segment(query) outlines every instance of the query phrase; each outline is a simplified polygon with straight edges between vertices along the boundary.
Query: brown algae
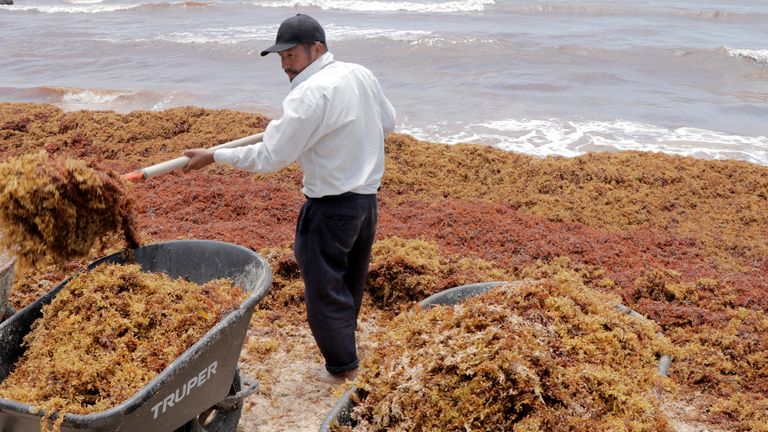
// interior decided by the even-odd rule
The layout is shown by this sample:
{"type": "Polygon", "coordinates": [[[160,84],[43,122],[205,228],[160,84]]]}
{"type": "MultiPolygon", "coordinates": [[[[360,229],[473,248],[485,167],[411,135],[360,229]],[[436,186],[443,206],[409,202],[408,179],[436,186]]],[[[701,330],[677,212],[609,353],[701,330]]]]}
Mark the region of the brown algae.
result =
{"type": "Polygon", "coordinates": [[[0,386],[0,397],[28,404],[44,411],[48,415],[54,411],[77,414],[87,414],[102,411],[125,401],[144,386],[201,337],[227,314],[241,304],[245,292],[228,280],[220,279],[200,285],[181,279],[172,279],[163,273],[143,273],[137,264],[124,265],[108,264],[80,274],[67,283],[49,305],[43,306],[42,317],[35,322],[23,341],[27,349],[12,372],[0,386]]]}
{"type": "MultiPolygon", "coordinates": [[[[374,290],[367,294],[362,314],[384,307],[395,312],[430,293],[452,286],[447,280],[487,281],[498,277],[475,277],[447,272],[458,257],[477,257],[513,275],[502,280],[543,277],[524,273],[538,263],[551,264],[566,257],[575,265],[600,271],[583,282],[590,287],[622,296],[625,304],[658,323],[677,348],[670,377],[680,389],[673,401],[695,402],[695,407],[669,411],[672,421],[690,421],[712,430],[768,431],[768,362],[768,242],[768,167],[739,161],[705,160],[643,152],[596,152],[573,158],[553,157],[539,158],[484,146],[461,144],[449,145],[419,141],[407,135],[391,134],[386,139],[387,170],[380,192],[378,241],[394,238],[425,241],[436,246],[441,257],[437,264],[421,260],[432,253],[413,244],[372,266],[374,290]],[[403,259],[417,265],[408,273],[396,273],[388,262],[410,253],[418,254],[403,259]],[[395,276],[397,288],[385,285],[395,276]],[[418,294],[400,291],[412,287],[418,294]]],[[[178,156],[184,148],[205,147],[262,131],[270,119],[256,114],[188,107],[156,112],[139,111],[127,114],[103,111],[66,112],[49,105],[0,103],[0,160],[43,150],[63,156],[92,160],[123,173],[178,156]]],[[[194,237],[234,242],[255,250],[290,247],[295,229],[295,216],[305,198],[300,194],[301,172],[296,165],[263,177],[216,167],[185,176],[172,175],[133,186],[131,195],[136,200],[138,232],[154,241],[194,237]]],[[[290,349],[304,343],[292,326],[306,329],[301,302],[303,290],[299,276],[287,275],[277,303],[259,312],[268,317],[258,321],[259,332],[290,349]]],[[[48,269],[41,275],[18,269],[10,302],[19,310],[74,270],[48,269]]],[[[372,327],[389,321],[389,314],[370,316],[372,327]]],[[[246,363],[264,365],[258,357],[246,363]]]]}
{"type": "Polygon", "coordinates": [[[131,210],[132,203],[124,183],[116,173],[98,170],[94,165],[81,160],[48,156],[44,151],[9,159],[0,165],[0,241],[0,246],[18,255],[22,263],[36,265],[50,261],[59,263],[86,256],[93,247],[102,244],[108,244],[107,238],[114,233],[122,233],[130,248],[138,245],[131,210]]]}
{"type": "Polygon", "coordinates": [[[496,430],[501,431],[587,431],[600,430],[623,431],[666,431],[671,429],[652,391],[660,379],[656,372],[657,356],[671,347],[658,335],[652,322],[631,317],[615,310],[618,299],[586,287],[575,277],[507,284],[455,306],[440,306],[424,311],[415,308],[400,315],[388,326],[388,331],[364,363],[358,385],[365,395],[354,410],[353,417],[358,423],[356,431],[496,430]]]}

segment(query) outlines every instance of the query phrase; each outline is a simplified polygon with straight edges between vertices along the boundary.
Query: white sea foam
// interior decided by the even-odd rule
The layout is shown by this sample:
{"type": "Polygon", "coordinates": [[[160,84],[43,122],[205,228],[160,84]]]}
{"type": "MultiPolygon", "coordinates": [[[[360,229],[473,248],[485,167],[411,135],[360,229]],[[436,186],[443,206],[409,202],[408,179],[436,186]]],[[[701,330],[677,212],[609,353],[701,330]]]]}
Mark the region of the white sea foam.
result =
{"type": "Polygon", "coordinates": [[[754,61],[756,63],[768,65],[768,49],[737,49],[725,48],[730,56],[742,58],[754,61]]]}
{"type": "Polygon", "coordinates": [[[73,89],[65,91],[60,102],[68,106],[76,106],[91,107],[111,104],[122,97],[131,96],[136,94],[136,92],[126,92],[106,90],[88,90],[73,89]]]}
{"type": "Polygon", "coordinates": [[[663,4],[651,5],[640,2],[612,1],[604,2],[562,2],[556,3],[540,1],[536,2],[513,2],[503,3],[500,7],[503,11],[521,14],[585,16],[659,16],[684,17],[696,19],[733,19],[745,17],[749,15],[735,11],[711,9],[698,9],[699,6],[687,7],[677,7],[663,4]]]}
{"type": "Polygon", "coordinates": [[[150,110],[153,111],[161,111],[168,107],[169,103],[174,99],[174,95],[168,95],[153,105],[150,110]]]}
{"type": "Polygon", "coordinates": [[[627,150],[660,152],[707,159],[731,159],[744,160],[768,166],[768,136],[750,137],[703,129],[684,127],[671,129],[648,124],[624,120],[606,121],[565,121],[556,119],[536,120],[524,120],[506,119],[494,121],[465,124],[440,123],[427,127],[411,127],[406,124],[399,128],[398,132],[407,133],[424,140],[452,144],[463,142],[492,145],[499,148],[543,157],[554,155],[572,157],[590,152],[627,150]]]}
{"type": "Polygon", "coordinates": [[[104,4],[100,2],[98,3],[78,3],[66,5],[30,5],[16,4],[4,7],[13,11],[34,11],[47,14],[91,14],[109,12],[132,9],[140,6],[133,4],[104,4]]]}
{"type": "Polygon", "coordinates": [[[136,9],[148,8],[152,9],[161,8],[186,7],[195,7],[207,5],[209,3],[187,1],[148,3],[111,3],[107,4],[102,0],[65,0],[65,5],[38,5],[16,4],[4,7],[9,10],[18,11],[34,11],[47,14],[92,14],[105,13],[136,9]]]}
{"type": "Polygon", "coordinates": [[[414,40],[410,40],[410,45],[432,48],[446,47],[450,46],[463,45],[490,44],[499,43],[499,39],[473,37],[445,37],[431,34],[424,37],[420,37],[414,40]]]}
{"type": "Polygon", "coordinates": [[[488,7],[496,4],[495,0],[467,0],[461,1],[427,2],[404,1],[400,2],[392,1],[365,1],[343,0],[278,0],[276,1],[258,1],[253,4],[265,7],[307,7],[331,10],[344,10],[366,12],[392,12],[399,11],[404,12],[437,13],[464,12],[483,11],[488,7]]]}
{"type": "MultiPolygon", "coordinates": [[[[184,44],[205,43],[234,44],[250,41],[272,41],[277,31],[278,25],[266,25],[264,26],[251,26],[201,29],[189,32],[176,32],[159,35],[154,39],[184,44]]],[[[338,41],[383,38],[400,41],[417,41],[421,38],[430,36],[432,33],[428,31],[369,28],[352,26],[342,26],[331,24],[325,26],[326,33],[329,40],[338,41]]]]}
{"type": "Polygon", "coordinates": [[[159,93],[154,91],[146,90],[87,89],[60,87],[45,87],[40,89],[46,94],[54,96],[46,99],[46,102],[51,103],[66,111],[89,110],[111,110],[122,113],[131,112],[137,110],[144,110],[159,111],[178,106],[198,104],[199,100],[188,94],[176,91],[159,93]]]}
{"type": "Polygon", "coordinates": [[[432,31],[414,30],[401,30],[381,28],[370,28],[351,26],[342,26],[330,24],[325,27],[328,40],[350,40],[369,39],[384,38],[397,41],[413,41],[418,40],[423,37],[432,35],[432,31]]]}
{"type": "Polygon", "coordinates": [[[261,41],[273,39],[278,26],[251,26],[246,27],[237,27],[215,28],[202,29],[188,32],[175,32],[159,35],[155,39],[177,43],[186,44],[211,43],[226,44],[235,44],[252,40],[257,40],[261,41]]]}

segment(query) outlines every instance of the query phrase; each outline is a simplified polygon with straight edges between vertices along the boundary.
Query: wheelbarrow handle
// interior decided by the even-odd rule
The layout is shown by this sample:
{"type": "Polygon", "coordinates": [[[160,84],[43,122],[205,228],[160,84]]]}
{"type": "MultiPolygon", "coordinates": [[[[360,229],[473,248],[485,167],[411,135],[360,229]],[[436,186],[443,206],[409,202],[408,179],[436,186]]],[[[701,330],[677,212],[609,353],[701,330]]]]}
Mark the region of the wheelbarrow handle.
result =
{"type": "Polygon", "coordinates": [[[259,382],[248,377],[242,377],[242,389],[233,395],[229,395],[224,399],[216,404],[215,407],[226,411],[230,411],[236,409],[243,402],[245,398],[255,393],[259,388],[259,382]]]}
{"type": "MultiPolygon", "coordinates": [[[[135,182],[165,174],[178,169],[184,168],[189,163],[190,157],[183,156],[163,162],[123,175],[124,180],[135,182]]],[[[221,144],[210,148],[210,150],[214,150],[240,147],[257,143],[262,141],[264,133],[259,133],[221,144]]]]}

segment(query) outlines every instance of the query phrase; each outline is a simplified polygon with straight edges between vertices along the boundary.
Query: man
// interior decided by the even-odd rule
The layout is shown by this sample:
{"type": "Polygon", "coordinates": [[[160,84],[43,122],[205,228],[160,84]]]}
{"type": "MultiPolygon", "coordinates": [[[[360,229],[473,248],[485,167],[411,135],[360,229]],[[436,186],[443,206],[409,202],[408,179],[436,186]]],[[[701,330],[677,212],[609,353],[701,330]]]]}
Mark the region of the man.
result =
{"type": "Polygon", "coordinates": [[[395,112],[372,73],[360,65],[335,61],[327,48],[324,30],[318,22],[306,15],[299,14],[284,21],[279,27],[275,44],[263,51],[262,56],[275,52],[280,55],[283,69],[290,79],[291,89],[283,103],[283,117],[268,124],[261,143],[245,147],[212,151],[203,149],[188,150],[183,153],[191,159],[185,170],[199,169],[215,161],[258,173],[274,172],[298,160],[304,173],[302,190],[307,199],[298,216],[294,251],[305,285],[305,301],[309,325],[326,364],[318,373],[320,381],[336,383],[356,377],[359,364],[354,340],[377,220],[377,194],[384,168],[384,136],[395,128],[395,112]]]}

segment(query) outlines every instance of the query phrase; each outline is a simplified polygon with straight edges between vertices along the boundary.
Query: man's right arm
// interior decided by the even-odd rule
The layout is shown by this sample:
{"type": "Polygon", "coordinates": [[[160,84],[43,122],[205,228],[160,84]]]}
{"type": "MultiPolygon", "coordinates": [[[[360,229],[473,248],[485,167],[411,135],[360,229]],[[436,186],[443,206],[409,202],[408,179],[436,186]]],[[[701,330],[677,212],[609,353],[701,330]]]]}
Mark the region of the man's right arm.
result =
{"type": "Polygon", "coordinates": [[[232,165],[237,168],[262,173],[276,171],[294,162],[311,144],[310,140],[320,121],[320,114],[314,105],[302,98],[289,96],[283,103],[283,117],[269,123],[264,134],[263,142],[239,148],[215,150],[214,157],[216,162],[232,165]]]}

